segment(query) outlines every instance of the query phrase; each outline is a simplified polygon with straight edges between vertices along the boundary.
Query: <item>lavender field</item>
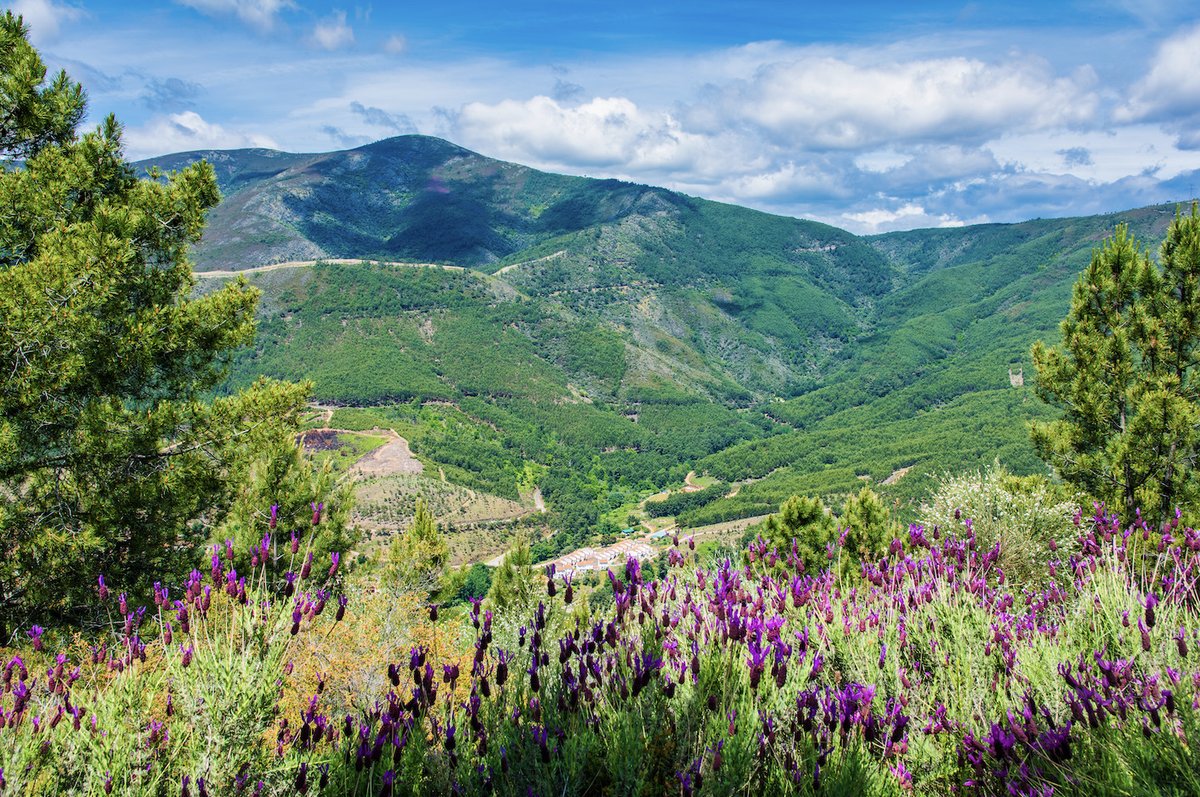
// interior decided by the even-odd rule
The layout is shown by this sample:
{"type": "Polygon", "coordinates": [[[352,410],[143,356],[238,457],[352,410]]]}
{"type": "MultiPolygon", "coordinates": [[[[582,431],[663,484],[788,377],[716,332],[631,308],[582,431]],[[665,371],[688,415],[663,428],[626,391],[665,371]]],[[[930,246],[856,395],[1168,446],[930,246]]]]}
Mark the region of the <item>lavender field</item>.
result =
{"type": "MultiPolygon", "coordinates": [[[[299,543],[281,549],[292,564],[277,586],[266,582],[261,567],[241,575],[229,565],[230,550],[214,549],[209,573],[196,572],[177,590],[159,587],[152,606],[137,606],[97,585],[113,626],[103,633],[50,640],[38,626],[30,630],[31,649],[9,656],[4,668],[0,756],[7,793],[136,794],[900,794],[1191,794],[1200,789],[1199,532],[1173,522],[1156,529],[1098,511],[1077,519],[1078,540],[1042,551],[1046,569],[1027,584],[1013,585],[997,563],[1001,550],[978,545],[969,518],[947,529],[911,527],[882,558],[848,574],[806,572],[796,554],[753,543],[740,561],[700,562],[682,539],[670,549],[667,576],[650,579],[636,559],[608,575],[615,600],[609,611],[588,612],[569,583],[550,575],[520,620],[496,617],[474,600],[468,613],[439,618],[436,606],[420,608],[431,628],[456,625],[457,636],[437,636],[388,661],[353,661],[368,687],[361,692],[335,686],[305,639],[337,636],[359,616],[392,612],[382,593],[348,597],[306,587],[316,569],[337,576],[337,562],[315,565],[299,543]]],[[[251,557],[270,557],[274,542],[268,535],[251,557]]],[[[833,562],[846,553],[833,544],[827,553],[833,562]]]]}

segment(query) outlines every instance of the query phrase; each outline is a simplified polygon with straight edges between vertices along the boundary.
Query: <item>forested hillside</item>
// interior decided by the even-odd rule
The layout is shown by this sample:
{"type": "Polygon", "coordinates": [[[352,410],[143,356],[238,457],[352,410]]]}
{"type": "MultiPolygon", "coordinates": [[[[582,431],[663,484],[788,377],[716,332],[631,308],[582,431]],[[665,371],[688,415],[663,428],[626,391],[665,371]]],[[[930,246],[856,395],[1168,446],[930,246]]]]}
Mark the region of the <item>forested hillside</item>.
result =
{"type": "Polygon", "coordinates": [[[1033,340],[1054,337],[1074,279],[1094,247],[1121,221],[1148,241],[1160,238],[1175,208],[1157,207],[1108,216],[906,232],[863,238],[838,229],[627,183],[552,175],[488,159],[431,137],[405,136],[345,152],[299,156],[260,150],[190,153],[141,164],[170,170],[203,157],[213,162],[224,196],[195,255],[199,269],[245,270],[279,261],[354,258],[381,262],[303,265],[249,274],[264,293],[258,344],[235,363],[232,387],[247,384],[258,375],[313,379],[318,400],[364,410],[338,413],[340,424],[392,426],[411,440],[415,453],[459,483],[510,497],[535,473],[563,534],[554,549],[622,523],[619,510],[644,493],[676,483],[692,468],[734,485],[729,494],[689,508],[680,521],[697,524],[770,513],[790,494],[844,494],[867,482],[904,503],[924,494],[932,474],[1001,462],[1019,474],[1043,469],[1028,442],[1026,422],[1049,412],[1012,374],[1029,374],[1027,355],[1033,340]]]}

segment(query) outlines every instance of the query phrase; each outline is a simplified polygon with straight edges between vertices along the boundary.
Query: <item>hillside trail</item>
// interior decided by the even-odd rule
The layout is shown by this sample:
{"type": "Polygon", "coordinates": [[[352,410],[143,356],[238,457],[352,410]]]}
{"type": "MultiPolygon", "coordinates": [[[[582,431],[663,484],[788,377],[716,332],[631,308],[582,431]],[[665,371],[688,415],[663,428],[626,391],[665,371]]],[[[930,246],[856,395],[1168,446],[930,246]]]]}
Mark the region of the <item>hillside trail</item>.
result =
{"type": "Polygon", "coordinates": [[[320,413],[320,422],[324,428],[329,428],[336,407],[327,405],[314,404],[310,404],[309,409],[314,412],[320,413]]]}
{"type": "Polygon", "coordinates": [[[519,267],[547,261],[566,255],[566,250],[561,250],[548,255],[531,260],[516,263],[505,266],[493,273],[498,276],[505,274],[519,267]]]}
{"type": "Polygon", "coordinates": [[[357,259],[345,259],[326,258],[317,260],[291,261],[235,270],[222,270],[194,271],[193,275],[198,278],[228,278],[246,274],[261,273],[284,269],[311,267],[319,263],[342,265],[370,265],[374,264],[418,268],[434,268],[451,271],[465,271],[465,267],[433,263],[419,263],[384,261],[357,259]]]}

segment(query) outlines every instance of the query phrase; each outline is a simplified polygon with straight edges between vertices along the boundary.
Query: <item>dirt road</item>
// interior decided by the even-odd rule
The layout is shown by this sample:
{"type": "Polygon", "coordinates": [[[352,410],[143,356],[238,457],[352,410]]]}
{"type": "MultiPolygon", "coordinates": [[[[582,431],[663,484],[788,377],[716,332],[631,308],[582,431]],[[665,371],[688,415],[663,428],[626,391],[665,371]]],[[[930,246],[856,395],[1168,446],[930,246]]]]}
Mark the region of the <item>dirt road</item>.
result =
{"type": "Polygon", "coordinates": [[[292,261],[253,267],[237,270],[222,270],[200,271],[192,272],[198,278],[227,278],[256,273],[260,273],[284,269],[310,267],[320,263],[347,265],[355,265],[374,264],[420,268],[435,268],[453,271],[464,271],[464,267],[441,264],[429,263],[417,263],[382,261],[355,259],[341,259],[328,258],[318,260],[292,261]]]}

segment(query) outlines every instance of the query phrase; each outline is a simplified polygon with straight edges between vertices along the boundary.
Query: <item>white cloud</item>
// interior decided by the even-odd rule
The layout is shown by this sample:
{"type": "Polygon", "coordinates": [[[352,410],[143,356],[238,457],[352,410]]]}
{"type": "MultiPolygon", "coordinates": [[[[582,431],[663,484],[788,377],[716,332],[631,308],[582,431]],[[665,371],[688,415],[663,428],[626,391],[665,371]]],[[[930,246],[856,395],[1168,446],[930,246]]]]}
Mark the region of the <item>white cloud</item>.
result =
{"type": "Polygon", "coordinates": [[[861,66],[844,57],[802,56],[791,60],[766,63],[750,78],[711,89],[703,102],[690,106],[688,122],[709,130],[731,124],[751,124],[778,141],[788,141],[808,150],[877,148],[902,142],[947,141],[982,141],[1013,127],[1037,129],[1086,123],[1094,117],[1098,98],[1086,85],[1088,74],[1067,78],[1053,76],[1045,65],[1023,59],[1000,65],[966,58],[917,59],[861,66]]]}
{"type": "Polygon", "coordinates": [[[814,197],[848,199],[853,194],[843,171],[835,165],[814,160],[798,162],[790,160],[773,167],[739,175],[727,175],[722,185],[726,193],[736,201],[743,203],[752,202],[789,201],[801,196],[810,199],[814,197]]]}
{"type": "Polygon", "coordinates": [[[889,147],[882,149],[864,152],[854,158],[854,165],[863,171],[881,173],[891,171],[904,165],[912,160],[912,156],[889,147]]]}
{"type": "Polygon", "coordinates": [[[570,165],[576,168],[597,167],[617,167],[628,171],[688,169],[701,160],[712,143],[711,138],[685,132],[671,114],[659,111],[643,111],[631,100],[621,97],[595,98],[579,105],[565,106],[547,96],[536,96],[526,101],[507,100],[494,104],[475,102],[464,105],[455,120],[458,134],[465,145],[479,147],[496,156],[537,161],[542,163],[570,165]]]}
{"type": "Polygon", "coordinates": [[[339,49],[354,43],[355,38],[353,30],[346,22],[346,12],[339,10],[315,25],[312,35],[312,41],[320,48],[331,51],[339,49]]]}
{"type": "Polygon", "coordinates": [[[233,130],[207,121],[194,111],[185,111],[180,113],[157,117],[141,127],[127,129],[123,138],[130,158],[137,159],[165,153],[207,149],[228,149],[252,147],[278,148],[273,139],[263,134],[233,130]]]}
{"type": "Polygon", "coordinates": [[[1118,108],[1113,115],[1118,122],[1153,121],[1174,122],[1193,127],[1200,114],[1200,24],[1165,40],[1157,50],[1146,75],[1134,85],[1128,102],[1118,108]]]}
{"type": "Polygon", "coordinates": [[[897,229],[910,229],[916,227],[955,227],[962,226],[966,223],[951,214],[929,214],[924,207],[915,203],[908,203],[892,210],[880,208],[859,212],[842,214],[841,220],[843,225],[855,227],[860,233],[874,233],[897,229]]]}
{"type": "Polygon", "coordinates": [[[260,29],[267,30],[273,27],[280,12],[286,9],[296,8],[293,0],[175,0],[181,4],[211,15],[234,15],[243,21],[260,29]]]}
{"type": "Polygon", "coordinates": [[[57,38],[61,27],[64,23],[78,19],[83,16],[82,10],[76,7],[57,3],[52,0],[16,0],[10,9],[16,14],[21,16],[30,30],[30,38],[34,44],[41,46],[53,41],[57,38]]]}

